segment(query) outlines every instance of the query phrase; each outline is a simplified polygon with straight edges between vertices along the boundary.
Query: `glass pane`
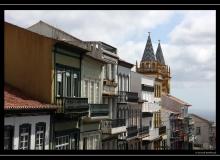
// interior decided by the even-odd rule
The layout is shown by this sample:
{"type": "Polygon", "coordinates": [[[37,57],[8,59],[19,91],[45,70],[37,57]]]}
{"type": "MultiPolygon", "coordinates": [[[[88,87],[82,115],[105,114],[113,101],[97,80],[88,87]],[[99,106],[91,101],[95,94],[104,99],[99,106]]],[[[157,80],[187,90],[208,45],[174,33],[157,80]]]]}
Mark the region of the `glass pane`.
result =
{"type": "Polygon", "coordinates": [[[67,97],[70,97],[71,95],[71,80],[70,73],[68,72],[66,72],[67,84],[67,89],[66,87],[67,93],[67,97]]]}
{"type": "Polygon", "coordinates": [[[88,82],[89,81],[85,80],[85,86],[83,87],[85,87],[84,91],[86,99],[87,97],[88,99],[88,82]]]}
{"type": "Polygon", "coordinates": [[[99,103],[99,83],[97,81],[96,86],[96,103],[99,103]]]}
{"type": "Polygon", "coordinates": [[[91,82],[91,103],[94,103],[94,82],[91,82]]]}

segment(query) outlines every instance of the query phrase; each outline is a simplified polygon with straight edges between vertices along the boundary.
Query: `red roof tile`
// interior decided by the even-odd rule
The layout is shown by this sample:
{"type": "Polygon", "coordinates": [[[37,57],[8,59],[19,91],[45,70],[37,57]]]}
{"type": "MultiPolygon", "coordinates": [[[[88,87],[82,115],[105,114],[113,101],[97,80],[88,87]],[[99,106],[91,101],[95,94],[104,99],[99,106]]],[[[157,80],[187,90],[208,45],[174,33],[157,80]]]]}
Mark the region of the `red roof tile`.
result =
{"type": "Polygon", "coordinates": [[[56,109],[57,107],[58,106],[48,104],[35,100],[32,98],[23,94],[22,92],[17,89],[14,88],[6,84],[5,83],[4,90],[4,109],[7,110],[11,110],[28,109],[56,109]]]}

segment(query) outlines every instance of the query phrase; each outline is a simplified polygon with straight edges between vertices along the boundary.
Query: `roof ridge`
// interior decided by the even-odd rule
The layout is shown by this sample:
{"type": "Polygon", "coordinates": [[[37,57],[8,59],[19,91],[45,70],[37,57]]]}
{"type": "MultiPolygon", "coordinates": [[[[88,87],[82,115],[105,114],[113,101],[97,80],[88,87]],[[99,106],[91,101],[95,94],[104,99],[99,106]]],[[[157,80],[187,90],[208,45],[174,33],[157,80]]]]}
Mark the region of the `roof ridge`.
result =
{"type": "Polygon", "coordinates": [[[63,33],[66,34],[71,37],[75,39],[83,42],[84,41],[80,39],[75,37],[75,36],[72,35],[54,26],[44,21],[40,20],[40,21],[35,24],[34,24],[29,27],[27,28],[29,28],[39,23],[42,23],[50,27],[63,33]]]}

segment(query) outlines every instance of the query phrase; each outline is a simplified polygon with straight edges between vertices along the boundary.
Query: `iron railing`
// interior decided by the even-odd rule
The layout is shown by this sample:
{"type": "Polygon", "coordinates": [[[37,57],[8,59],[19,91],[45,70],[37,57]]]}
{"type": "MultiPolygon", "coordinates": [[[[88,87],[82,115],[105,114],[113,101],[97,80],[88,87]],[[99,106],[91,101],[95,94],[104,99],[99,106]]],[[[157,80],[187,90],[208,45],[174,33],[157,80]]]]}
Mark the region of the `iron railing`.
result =
{"type": "Polygon", "coordinates": [[[118,94],[118,102],[137,102],[138,100],[138,93],[136,92],[131,92],[123,91],[119,91],[118,94]]]}
{"type": "Polygon", "coordinates": [[[127,128],[128,136],[127,135],[128,138],[137,136],[138,132],[137,126],[131,126],[133,127],[129,127],[127,128]]]}
{"type": "Polygon", "coordinates": [[[164,134],[166,134],[166,126],[163,126],[159,127],[159,135],[164,134]]]}
{"type": "Polygon", "coordinates": [[[91,117],[106,116],[110,115],[109,114],[109,105],[107,104],[89,104],[90,116],[91,117]]]}
{"type": "Polygon", "coordinates": [[[56,97],[56,105],[61,106],[59,107],[57,112],[62,113],[80,113],[87,112],[89,111],[88,98],[83,98],[67,97],[56,97]]]}

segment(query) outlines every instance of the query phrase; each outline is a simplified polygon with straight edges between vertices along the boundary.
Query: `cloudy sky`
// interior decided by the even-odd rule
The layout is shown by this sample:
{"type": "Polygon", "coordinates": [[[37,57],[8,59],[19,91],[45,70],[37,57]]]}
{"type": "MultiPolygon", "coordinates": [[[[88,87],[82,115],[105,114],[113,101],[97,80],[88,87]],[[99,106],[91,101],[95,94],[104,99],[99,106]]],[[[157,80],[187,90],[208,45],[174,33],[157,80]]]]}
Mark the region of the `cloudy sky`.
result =
{"type": "Polygon", "coordinates": [[[102,41],[118,48],[118,53],[121,58],[131,63],[135,64],[136,60],[140,61],[142,57],[146,41],[147,41],[148,32],[151,32],[151,38],[155,52],[159,40],[161,40],[161,44],[166,64],[170,65],[172,78],[171,83],[171,94],[192,104],[189,111],[200,115],[211,120],[215,120],[216,96],[215,88],[216,72],[216,16],[216,11],[201,10],[191,11],[187,10],[175,11],[162,10],[146,11],[142,10],[138,11],[132,10],[128,11],[124,10],[111,11],[113,10],[104,11],[100,10],[96,11],[92,10],[88,11],[84,10],[70,11],[25,11],[5,11],[5,21],[26,28],[41,20],[65,31],[82,40],[90,41],[102,41]]]}

